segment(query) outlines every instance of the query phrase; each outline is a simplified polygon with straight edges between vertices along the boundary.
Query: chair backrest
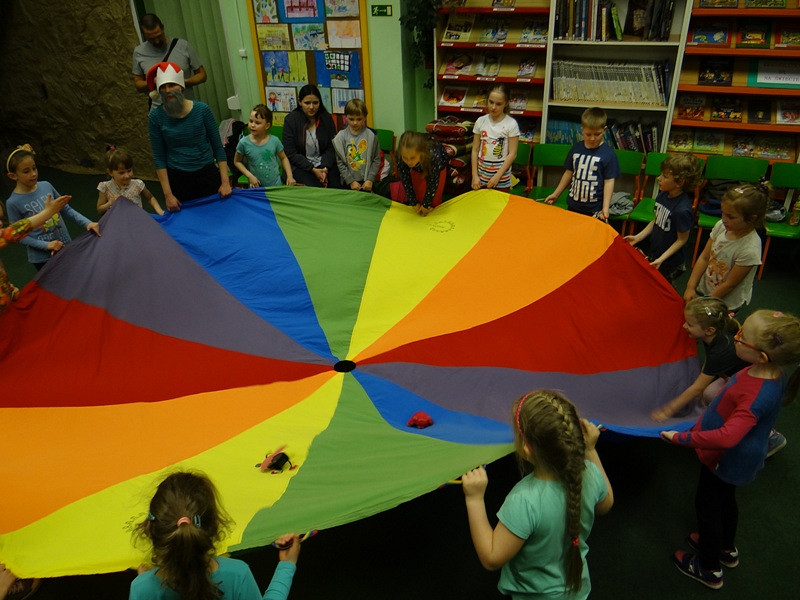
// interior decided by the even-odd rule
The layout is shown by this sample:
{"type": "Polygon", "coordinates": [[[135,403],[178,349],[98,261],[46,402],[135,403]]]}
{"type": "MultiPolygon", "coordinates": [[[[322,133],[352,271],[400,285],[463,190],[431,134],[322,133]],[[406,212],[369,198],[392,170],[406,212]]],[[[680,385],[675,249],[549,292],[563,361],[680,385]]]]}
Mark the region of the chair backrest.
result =
{"type": "Polygon", "coordinates": [[[661,166],[664,161],[669,155],[668,153],[654,152],[648,152],[646,156],[645,169],[645,176],[659,176],[661,173],[661,166]]]}
{"type": "Polygon", "coordinates": [[[792,163],[777,162],[772,165],[770,177],[770,182],[774,188],[796,188],[800,187],[800,164],[792,163]]]}
{"type": "Polygon", "coordinates": [[[704,177],[707,179],[727,179],[743,181],[753,183],[759,181],[766,173],[770,162],[766,159],[738,156],[730,156],[710,155],[707,160],[704,177]]]}
{"type": "Polygon", "coordinates": [[[376,129],[375,130],[378,138],[380,149],[384,151],[384,153],[393,153],[395,149],[396,139],[394,132],[388,129],[376,129]]]}
{"type": "Polygon", "coordinates": [[[279,125],[272,125],[269,130],[269,133],[277,138],[282,140],[283,126],[279,125]]]}
{"type": "Polygon", "coordinates": [[[517,146],[517,154],[513,164],[522,165],[526,167],[530,166],[531,152],[531,145],[529,144],[520,142],[517,146]]]}
{"type": "Polygon", "coordinates": [[[615,149],[621,173],[625,174],[638,176],[641,172],[642,166],[644,159],[644,153],[636,151],[615,149]]]}
{"type": "Polygon", "coordinates": [[[563,167],[571,146],[567,144],[543,143],[533,145],[532,160],[533,167],[554,167],[558,166],[563,167]]]}

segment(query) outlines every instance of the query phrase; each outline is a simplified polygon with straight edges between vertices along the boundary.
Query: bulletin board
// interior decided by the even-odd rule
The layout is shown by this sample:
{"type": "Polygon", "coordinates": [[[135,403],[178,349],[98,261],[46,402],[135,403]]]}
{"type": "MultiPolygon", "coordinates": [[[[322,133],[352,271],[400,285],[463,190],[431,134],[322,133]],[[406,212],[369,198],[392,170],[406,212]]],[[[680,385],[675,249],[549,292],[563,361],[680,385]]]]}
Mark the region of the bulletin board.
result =
{"type": "MultiPolygon", "coordinates": [[[[251,0],[251,26],[257,61],[262,100],[273,112],[273,124],[282,125],[286,115],[297,107],[297,91],[310,82],[319,88],[324,106],[334,115],[343,115],[346,102],[355,97],[363,99],[370,108],[369,63],[366,35],[366,0],[251,0]]],[[[339,124],[343,119],[334,117],[339,124]]]]}

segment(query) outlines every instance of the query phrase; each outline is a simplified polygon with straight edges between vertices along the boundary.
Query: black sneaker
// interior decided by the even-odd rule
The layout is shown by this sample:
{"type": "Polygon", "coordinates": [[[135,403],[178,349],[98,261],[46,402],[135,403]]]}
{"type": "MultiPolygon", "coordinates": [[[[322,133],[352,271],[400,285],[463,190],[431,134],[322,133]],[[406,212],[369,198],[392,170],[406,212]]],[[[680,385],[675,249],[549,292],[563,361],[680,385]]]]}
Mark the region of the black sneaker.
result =
{"type": "MultiPolygon", "coordinates": [[[[735,568],[739,563],[739,554],[738,550],[735,546],[732,550],[722,550],[720,554],[719,560],[722,565],[729,568],[735,568]]],[[[687,544],[695,551],[699,551],[699,534],[696,532],[691,532],[686,539],[687,544]]]]}
{"type": "Polygon", "coordinates": [[[684,574],[696,580],[706,586],[712,589],[720,589],[723,585],[723,573],[721,569],[718,571],[709,571],[701,568],[699,562],[699,558],[695,555],[679,550],[673,554],[673,561],[677,568],[684,574]]]}

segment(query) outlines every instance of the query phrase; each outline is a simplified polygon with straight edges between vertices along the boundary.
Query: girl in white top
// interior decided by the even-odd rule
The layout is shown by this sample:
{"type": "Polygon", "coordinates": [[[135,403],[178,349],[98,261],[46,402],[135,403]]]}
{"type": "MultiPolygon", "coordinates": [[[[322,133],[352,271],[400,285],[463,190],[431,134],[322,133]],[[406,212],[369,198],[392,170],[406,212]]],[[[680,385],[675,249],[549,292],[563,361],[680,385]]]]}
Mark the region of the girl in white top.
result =
{"type": "Polygon", "coordinates": [[[516,120],[508,116],[510,93],[505,84],[495,84],[489,90],[486,103],[487,113],[477,119],[473,130],[474,136],[472,150],[472,189],[478,189],[482,187],[508,192],[511,187],[511,167],[516,157],[520,132],[516,120]]]}
{"type": "Polygon", "coordinates": [[[763,228],[768,200],[768,188],[764,185],[743,184],[728,190],[721,200],[722,218],[712,229],[709,240],[694,266],[684,294],[684,300],[688,301],[700,295],[720,297],[734,313],[751,300],[754,276],[757,268],[761,263],[761,241],[755,228],[763,228]]]}
{"type": "Polygon", "coordinates": [[[102,215],[109,209],[117,198],[123,196],[130,200],[138,206],[142,208],[142,198],[148,201],[154,212],[162,216],[164,212],[159,203],[146,187],[142,179],[133,179],[133,159],[127,151],[110,146],[107,150],[107,172],[111,179],[99,183],[97,187],[99,194],[97,205],[98,212],[102,215]]]}

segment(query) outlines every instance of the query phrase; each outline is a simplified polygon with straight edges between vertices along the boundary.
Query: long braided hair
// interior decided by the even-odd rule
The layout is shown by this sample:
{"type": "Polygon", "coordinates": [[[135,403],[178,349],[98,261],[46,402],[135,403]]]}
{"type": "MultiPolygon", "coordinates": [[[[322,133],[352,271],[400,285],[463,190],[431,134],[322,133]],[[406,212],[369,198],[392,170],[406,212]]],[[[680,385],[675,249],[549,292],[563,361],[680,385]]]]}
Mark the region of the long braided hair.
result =
{"type": "Polygon", "coordinates": [[[513,414],[515,425],[515,445],[518,457],[527,462],[524,443],[542,464],[555,473],[564,487],[566,496],[565,543],[567,547],[565,559],[566,589],[574,592],[581,588],[583,565],[579,545],[581,530],[581,499],[584,468],[585,446],[581,422],[574,405],[561,394],[548,390],[538,390],[524,395],[513,404],[513,414]]]}

